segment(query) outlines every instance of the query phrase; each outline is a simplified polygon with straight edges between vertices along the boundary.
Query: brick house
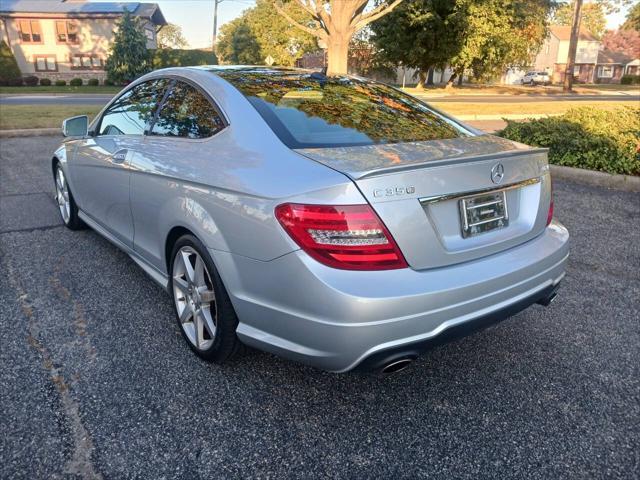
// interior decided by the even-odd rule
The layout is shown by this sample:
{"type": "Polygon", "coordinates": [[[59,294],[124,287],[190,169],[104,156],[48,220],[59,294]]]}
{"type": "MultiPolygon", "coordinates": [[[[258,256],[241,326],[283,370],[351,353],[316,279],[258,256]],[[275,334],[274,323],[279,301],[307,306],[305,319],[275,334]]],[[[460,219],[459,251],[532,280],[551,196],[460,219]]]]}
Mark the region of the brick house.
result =
{"type": "Polygon", "coordinates": [[[44,78],[69,80],[76,77],[85,79],[96,78],[103,81],[106,76],[104,68],[116,24],[126,9],[135,17],[141,19],[147,41],[147,47],[151,49],[157,48],[157,32],[167,23],[158,5],[153,3],[88,2],[81,0],[2,0],[0,4],[0,38],[8,44],[16,59],[23,76],[34,76],[44,78]]]}
{"type": "Polygon", "coordinates": [[[623,53],[609,50],[601,50],[598,55],[597,63],[597,67],[595,72],[594,83],[620,83],[621,77],[626,74],[637,75],[637,67],[633,68],[633,59],[623,53]]]}

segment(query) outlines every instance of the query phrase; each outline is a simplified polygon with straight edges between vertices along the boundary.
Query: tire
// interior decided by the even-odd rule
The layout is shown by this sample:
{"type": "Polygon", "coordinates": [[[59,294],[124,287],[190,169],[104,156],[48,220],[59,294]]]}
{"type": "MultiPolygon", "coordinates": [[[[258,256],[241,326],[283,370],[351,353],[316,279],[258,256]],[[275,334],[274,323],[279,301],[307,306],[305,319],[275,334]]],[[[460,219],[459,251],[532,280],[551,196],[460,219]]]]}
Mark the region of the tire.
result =
{"type": "Polygon", "coordinates": [[[65,226],[71,230],[80,230],[86,228],[86,224],[78,217],[78,208],[67,181],[64,171],[59,163],[57,163],[54,170],[54,181],[56,193],[56,201],[61,218],[65,226]]]}
{"type": "Polygon", "coordinates": [[[170,282],[169,286],[177,321],[183,335],[189,346],[198,356],[207,361],[222,363],[236,354],[241,349],[241,344],[236,334],[238,320],[226,290],[211,258],[205,246],[194,235],[184,235],[177,240],[173,247],[170,259],[170,282]]]}

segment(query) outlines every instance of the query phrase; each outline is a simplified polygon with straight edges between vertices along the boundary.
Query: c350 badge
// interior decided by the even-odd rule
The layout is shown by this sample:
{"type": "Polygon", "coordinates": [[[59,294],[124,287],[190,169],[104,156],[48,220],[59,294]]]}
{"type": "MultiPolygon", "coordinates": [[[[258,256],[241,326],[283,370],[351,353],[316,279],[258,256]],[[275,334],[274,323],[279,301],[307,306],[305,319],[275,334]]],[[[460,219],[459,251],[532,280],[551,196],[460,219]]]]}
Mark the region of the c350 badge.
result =
{"type": "Polygon", "coordinates": [[[395,187],[380,189],[375,189],[373,192],[374,197],[389,197],[406,195],[415,194],[415,187],[413,186],[401,187],[400,185],[395,187]]]}

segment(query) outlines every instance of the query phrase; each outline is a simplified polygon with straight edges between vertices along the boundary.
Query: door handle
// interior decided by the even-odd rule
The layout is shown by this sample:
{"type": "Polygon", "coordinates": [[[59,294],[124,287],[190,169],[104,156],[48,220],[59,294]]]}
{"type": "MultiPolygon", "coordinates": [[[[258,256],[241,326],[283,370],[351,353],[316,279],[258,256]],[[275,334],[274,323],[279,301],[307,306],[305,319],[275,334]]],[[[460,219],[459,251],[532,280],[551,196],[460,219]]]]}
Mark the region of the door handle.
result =
{"type": "Polygon", "coordinates": [[[128,152],[126,149],[122,149],[112,154],[111,159],[112,163],[117,164],[122,164],[126,161],[127,153],[128,152]]]}

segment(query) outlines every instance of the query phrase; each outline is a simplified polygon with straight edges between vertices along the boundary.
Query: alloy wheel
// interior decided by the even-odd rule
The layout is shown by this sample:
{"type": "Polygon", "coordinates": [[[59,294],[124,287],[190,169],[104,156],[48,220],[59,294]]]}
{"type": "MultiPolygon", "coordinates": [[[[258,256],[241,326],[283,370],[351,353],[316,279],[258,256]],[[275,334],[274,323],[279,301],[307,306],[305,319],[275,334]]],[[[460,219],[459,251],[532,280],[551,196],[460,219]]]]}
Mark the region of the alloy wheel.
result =
{"type": "Polygon", "coordinates": [[[176,254],[173,261],[173,294],[177,313],[182,327],[187,337],[194,347],[200,350],[207,350],[212,346],[216,333],[216,299],[210,274],[200,254],[190,246],[184,246],[176,254]]]}
{"type": "Polygon", "coordinates": [[[71,214],[71,207],[67,182],[62,168],[58,167],[56,171],[55,181],[56,185],[56,200],[62,217],[65,224],[69,222],[71,214]]]}

